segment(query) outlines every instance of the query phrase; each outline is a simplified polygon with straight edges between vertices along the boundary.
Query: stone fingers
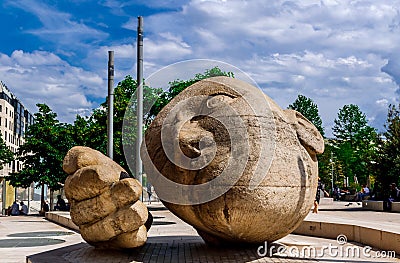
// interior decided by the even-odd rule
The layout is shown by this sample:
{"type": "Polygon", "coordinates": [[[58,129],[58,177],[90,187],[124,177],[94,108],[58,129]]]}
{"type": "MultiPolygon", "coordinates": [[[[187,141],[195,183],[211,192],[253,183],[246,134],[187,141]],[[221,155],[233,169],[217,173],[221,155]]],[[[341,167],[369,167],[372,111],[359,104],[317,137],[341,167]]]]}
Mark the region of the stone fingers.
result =
{"type": "Polygon", "coordinates": [[[130,232],[136,230],[140,227],[146,222],[148,215],[146,206],[142,202],[138,201],[130,207],[121,209],[115,213],[111,214],[102,220],[89,225],[81,225],[80,228],[81,234],[84,239],[89,242],[95,242],[106,241],[111,239],[123,233],[130,232]]]}
{"type": "Polygon", "coordinates": [[[125,248],[132,248],[141,246],[147,241],[147,229],[145,224],[149,216],[147,208],[139,199],[142,192],[142,187],[136,179],[130,177],[122,167],[101,153],[88,147],[77,146],[72,148],[67,154],[64,159],[63,167],[65,172],[69,174],[65,182],[65,193],[71,205],[70,213],[72,221],[79,226],[82,237],[90,244],[97,247],[118,249],[125,248]]]}

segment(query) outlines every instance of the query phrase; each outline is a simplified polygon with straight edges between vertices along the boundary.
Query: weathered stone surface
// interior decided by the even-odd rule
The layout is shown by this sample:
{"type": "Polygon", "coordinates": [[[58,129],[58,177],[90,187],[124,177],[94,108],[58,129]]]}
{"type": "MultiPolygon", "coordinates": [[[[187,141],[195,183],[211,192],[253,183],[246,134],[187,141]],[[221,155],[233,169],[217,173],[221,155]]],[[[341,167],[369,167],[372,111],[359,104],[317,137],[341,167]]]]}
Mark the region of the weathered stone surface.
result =
{"type": "Polygon", "coordinates": [[[72,199],[70,211],[71,218],[74,223],[79,226],[80,225],[96,222],[114,212],[118,209],[113,202],[110,202],[111,198],[111,190],[107,190],[100,195],[93,198],[81,201],[76,201],[72,199]]]}
{"type": "Polygon", "coordinates": [[[120,235],[108,241],[102,242],[87,242],[90,244],[96,247],[101,248],[105,248],[110,249],[108,248],[117,249],[126,249],[139,247],[143,245],[144,245],[147,240],[147,230],[145,226],[141,226],[140,228],[131,232],[127,232],[120,235]]]}
{"type": "Polygon", "coordinates": [[[266,241],[274,241],[292,232],[301,222],[308,213],[313,203],[317,187],[318,167],[316,155],[324,150],[323,138],[315,127],[299,113],[291,110],[282,110],[269,96],[259,95],[258,89],[239,80],[225,77],[215,77],[198,82],[182,92],[169,103],[159,114],[146,131],[145,140],[146,151],[142,144],[142,157],[146,172],[152,181],[158,196],[173,213],[196,228],[201,236],[208,242],[213,243],[239,242],[254,243],[266,241]],[[210,201],[190,205],[182,203],[169,201],[171,192],[183,198],[189,195],[196,196],[211,194],[221,186],[230,184],[229,177],[221,180],[215,188],[211,188],[209,193],[201,192],[188,192],[180,187],[171,187],[166,190],[163,182],[157,172],[174,182],[185,185],[194,185],[203,184],[220,177],[231,163],[240,163],[244,161],[244,169],[231,170],[230,175],[239,177],[228,191],[210,201]],[[173,146],[174,139],[178,139],[180,148],[185,156],[167,156],[166,149],[173,146]],[[191,160],[186,163],[195,166],[194,160],[208,164],[198,169],[190,169],[182,167],[186,157],[191,160]],[[233,144],[245,142],[244,146],[232,150],[233,144]],[[262,104],[269,105],[270,111],[260,110],[262,104]],[[255,171],[261,171],[261,178],[255,178],[255,171]],[[185,114],[197,115],[185,120],[185,114]],[[196,98],[200,100],[200,106],[196,106],[196,98]],[[183,103],[187,103],[186,107],[178,108],[183,103]]]}
{"type": "Polygon", "coordinates": [[[113,184],[119,180],[120,175],[120,171],[113,170],[110,166],[96,165],[84,167],[78,170],[72,175],[68,176],[65,182],[65,193],[67,198],[73,200],[80,201],[95,197],[103,193],[109,189],[113,184]]]}
{"type": "Polygon", "coordinates": [[[89,166],[96,165],[109,166],[119,174],[119,171],[125,171],[122,167],[105,156],[100,152],[91,148],[82,146],[75,146],[69,150],[64,159],[63,164],[63,169],[67,174],[71,174],[75,173],[78,169],[89,166]]]}
{"type": "Polygon", "coordinates": [[[147,211],[147,207],[141,202],[135,202],[132,206],[123,208],[112,214],[111,214],[102,220],[89,225],[88,224],[80,226],[80,231],[83,238],[88,241],[93,242],[107,241],[120,234],[133,231],[137,229],[141,226],[145,224],[148,215],[147,211]]]}
{"type": "Polygon", "coordinates": [[[142,246],[147,241],[147,230],[145,226],[149,214],[147,208],[139,199],[142,192],[142,188],[139,182],[133,178],[129,178],[128,174],[117,164],[110,159],[99,152],[87,147],[82,147],[78,146],[73,148],[69,151],[64,159],[63,167],[67,173],[70,173],[65,182],[65,193],[71,205],[70,213],[72,221],[79,227],[83,238],[89,243],[97,247],[118,249],[142,246]]]}
{"type": "Polygon", "coordinates": [[[127,178],[116,182],[109,188],[108,186],[103,193],[90,199],[88,199],[78,202],[72,198],[73,204],[70,211],[73,222],[77,225],[81,225],[95,222],[114,212],[118,209],[138,201],[142,190],[139,182],[133,178],[127,178]]]}
{"type": "Polygon", "coordinates": [[[142,193],[142,188],[138,180],[137,180],[133,178],[127,178],[119,181],[114,184],[111,188],[111,194],[112,200],[116,207],[119,208],[124,206],[130,203],[136,202],[140,197],[142,193]]]}

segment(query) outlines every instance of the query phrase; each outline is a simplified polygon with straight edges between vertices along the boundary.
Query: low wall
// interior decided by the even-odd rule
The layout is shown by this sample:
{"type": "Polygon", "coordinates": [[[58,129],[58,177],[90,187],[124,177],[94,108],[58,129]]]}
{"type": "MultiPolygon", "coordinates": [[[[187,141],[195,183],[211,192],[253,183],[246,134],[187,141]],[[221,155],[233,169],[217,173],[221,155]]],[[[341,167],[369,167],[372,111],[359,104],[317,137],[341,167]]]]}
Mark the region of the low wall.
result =
{"type": "Polygon", "coordinates": [[[400,212],[400,202],[393,202],[391,205],[391,211],[394,212],[400,212]]]}
{"type": "Polygon", "coordinates": [[[46,212],[45,216],[48,220],[56,223],[71,229],[75,230],[79,232],[79,227],[73,223],[70,217],[70,213],[68,212],[62,212],[56,211],[58,212],[46,212]]]}
{"type": "Polygon", "coordinates": [[[384,211],[384,201],[377,201],[367,200],[363,200],[362,203],[362,208],[366,210],[380,211],[384,211]]]}
{"type": "Polygon", "coordinates": [[[342,234],[346,236],[348,241],[358,242],[359,243],[376,248],[383,251],[394,251],[398,254],[400,254],[400,233],[395,233],[367,227],[349,224],[344,224],[325,222],[321,222],[304,220],[300,226],[292,233],[296,234],[335,239],[342,234]]]}

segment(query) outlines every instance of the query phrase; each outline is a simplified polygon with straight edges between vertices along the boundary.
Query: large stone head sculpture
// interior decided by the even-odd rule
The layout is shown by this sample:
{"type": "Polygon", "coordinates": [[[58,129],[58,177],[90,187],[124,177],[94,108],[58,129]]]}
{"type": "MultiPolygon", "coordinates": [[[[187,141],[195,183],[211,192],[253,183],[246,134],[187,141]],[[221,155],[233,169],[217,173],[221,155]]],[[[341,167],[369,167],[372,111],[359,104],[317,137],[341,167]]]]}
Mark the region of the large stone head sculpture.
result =
{"type": "Polygon", "coordinates": [[[288,234],[295,229],[309,212],[316,194],[318,171],[316,154],[322,153],[324,148],[323,138],[315,127],[298,112],[291,110],[283,110],[271,99],[254,86],[236,79],[225,77],[214,77],[196,83],[189,87],[172,100],[158,115],[147,130],[141,152],[145,170],[158,195],[168,209],[185,221],[195,227],[204,240],[211,243],[254,243],[276,240],[288,234]]]}

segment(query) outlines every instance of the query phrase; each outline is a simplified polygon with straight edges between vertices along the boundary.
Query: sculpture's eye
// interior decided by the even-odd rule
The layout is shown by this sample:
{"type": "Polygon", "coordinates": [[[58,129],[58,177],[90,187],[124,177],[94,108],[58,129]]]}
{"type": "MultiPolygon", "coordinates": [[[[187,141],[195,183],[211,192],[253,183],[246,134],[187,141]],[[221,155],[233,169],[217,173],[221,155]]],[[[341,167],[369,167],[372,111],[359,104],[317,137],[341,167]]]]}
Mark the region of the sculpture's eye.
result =
{"type": "Polygon", "coordinates": [[[236,98],[228,94],[216,94],[211,96],[210,97],[207,101],[207,106],[209,109],[216,108],[216,107],[224,105],[229,104],[236,98]]]}

